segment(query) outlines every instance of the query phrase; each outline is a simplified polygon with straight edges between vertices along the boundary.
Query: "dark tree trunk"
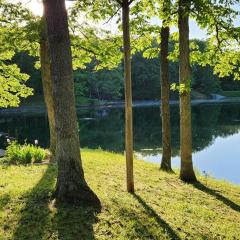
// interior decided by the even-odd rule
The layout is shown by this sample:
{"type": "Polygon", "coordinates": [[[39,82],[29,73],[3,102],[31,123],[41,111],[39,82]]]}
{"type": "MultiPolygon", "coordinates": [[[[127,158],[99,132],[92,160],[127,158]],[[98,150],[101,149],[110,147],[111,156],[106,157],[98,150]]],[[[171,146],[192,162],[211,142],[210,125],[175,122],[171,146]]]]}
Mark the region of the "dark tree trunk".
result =
{"type": "Polygon", "coordinates": [[[180,141],[181,161],[181,165],[180,178],[184,181],[188,182],[192,182],[196,181],[196,177],[193,169],[192,156],[192,138],[191,115],[191,109],[190,86],[190,66],[189,51],[190,53],[189,46],[189,14],[190,4],[191,4],[190,0],[179,0],[179,11],[178,15],[179,19],[178,18],[179,32],[179,45],[180,51],[179,68],[179,72],[180,84],[185,87],[184,91],[180,93],[180,141]]]}
{"type": "Polygon", "coordinates": [[[161,48],[160,52],[161,64],[161,72],[160,76],[161,82],[161,108],[162,130],[162,143],[163,149],[161,165],[160,169],[167,171],[172,171],[171,166],[171,135],[170,114],[169,97],[170,91],[170,87],[168,73],[169,66],[168,61],[168,51],[169,31],[169,27],[165,26],[165,22],[163,22],[163,26],[161,30],[161,48]]]}
{"type": "Polygon", "coordinates": [[[72,60],[70,44],[70,38],[68,28],[68,24],[67,13],[65,5],[65,0],[43,0],[47,24],[51,69],[51,74],[53,93],[53,101],[55,112],[55,120],[57,137],[56,152],[56,158],[58,165],[58,171],[56,193],[57,200],[61,202],[68,202],[88,204],[99,204],[100,203],[97,197],[88,186],[84,178],[84,174],[80,154],[80,147],[76,113],[74,92],[72,66],[72,60]]]}
{"type": "Polygon", "coordinates": [[[45,16],[43,16],[42,21],[40,37],[40,58],[41,66],[42,82],[44,97],[45,102],[47,110],[50,134],[50,150],[52,155],[50,160],[55,161],[56,139],[55,121],[54,114],[53,95],[50,68],[50,64],[49,51],[47,35],[47,28],[46,23],[45,16]]]}
{"type": "Polygon", "coordinates": [[[133,140],[132,117],[132,94],[131,71],[131,54],[130,37],[129,14],[129,4],[128,0],[123,0],[122,7],[122,19],[123,35],[124,57],[124,68],[125,90],[125,139],[126,161],[127,184],[127,191],[133,193],[134,191],[133,165],[133,140]]]}

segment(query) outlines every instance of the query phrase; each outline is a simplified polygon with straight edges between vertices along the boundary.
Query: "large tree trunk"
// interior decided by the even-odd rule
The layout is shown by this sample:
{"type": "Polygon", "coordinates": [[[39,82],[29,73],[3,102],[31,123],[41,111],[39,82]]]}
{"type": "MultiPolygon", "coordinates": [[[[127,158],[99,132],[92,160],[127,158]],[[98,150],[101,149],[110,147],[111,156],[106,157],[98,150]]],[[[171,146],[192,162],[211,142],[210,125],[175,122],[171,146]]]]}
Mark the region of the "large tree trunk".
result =
{"type": "Polygon", "coordinates": [[[42,21],[40,37],[40,58],[41,66],[42,82],[44,97],[45,102],[47,110],[50,134],[50,150],[52,155],[50,160],[54,161],[55,160],[56,140],[56,134],[55,125],[54,112],[53,97],[52,86],[50,68],[50,64],[49,51],[47,35],[47,28],[46,23],[45,16],[43,16],[42,21]]]}
{"type": "Polygon", "coordinates": [[[161,48],[160,52],[161,64],[161,72],[160,76],[161,82],[161,107],[162,129],[162,146],[163,150],[162,154],[161,169],[167,171],[172,171],[171,166],[171,135],[170,114],[169,97],[170,89],[168,73],[169,66],[168,63],[168,51],[169,31],[169,26],[165,26],[165,22],[164,21],[163,24],[161,31],[161,48]]]}
{"type": "Polygon", "coordinates": [[[191,109],[190,86],[190,75],[189,42],[189,18],[190,0],[179,0],[178,27],[179,25],[179,44],[180,52],[179,67],[179,71],[180,85],[184,86],[184,90],[179,92],[180,96],[180,141],[181,161],[181,165],[180,178],[184,181],[188,182],[192,182],[196,181],[196,177],[193,169],[192,156],[192,138],[191,115],[191,109]]]}
{"type": "Polygon", "coordinates": [[[65,5],[65,0],[43,0],[47,25],[51,68],[51,74],[53,93],[53,101],[55,112],[55,120],[57,137],[56,152],[56,158],[58,165],[58,171],[56,193],[57,200],[61,202],[80,202],[84,204],[98,204],[100,203],[97,197],[88,186],[85,180],[82,165],[80,153],[80,147],[78,131],[73,82],[72,64],[72,60],[70,44],[70,38],[68,28],[68,24],[67,13],[65,5]]]}
{"type": "Polygon", "coordinates": [[[130,37],[129,14],[129,4],[128,0],[123,0],[122,7],[122,20],[123,34],[124,56],[124,68],[125,90],[125,139],[126,161],[127,184],[127,191],[133,193],[134,191],[133,165],[133,140],[132,117],[132,95],[131,72],[131,58],[130,37]]]}

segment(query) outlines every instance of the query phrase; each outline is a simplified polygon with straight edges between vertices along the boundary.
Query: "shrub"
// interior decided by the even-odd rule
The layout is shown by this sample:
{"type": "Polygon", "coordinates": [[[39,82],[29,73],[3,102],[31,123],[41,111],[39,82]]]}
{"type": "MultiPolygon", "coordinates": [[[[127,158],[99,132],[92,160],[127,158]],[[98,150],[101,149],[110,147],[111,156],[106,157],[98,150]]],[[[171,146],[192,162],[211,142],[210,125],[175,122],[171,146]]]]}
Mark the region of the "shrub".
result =
{"type": "Polygon", "coordinates": [[[21,153],[21,158],[19,162],[19,164],[30,164],[32,161],[33,156],[32,151],[32,146],[30,145],[26,145],[26,144],[22,146],[20,146],[20,149],[22,150],[20,150],[22,154],[21,153]]]}
{"type": "Polygon", "coordinates": [[[35,147],[34,149],[33,147],[33,155],[34,163],[40,163],[45,159],[46,155],[46,151],[43,149],[39,147],[35,147]]]}
{"type": "Polygon", "coordinates": [[[6,156],[8,160],[8,163],[11,164],[17,164],[19,161],[19,159],[22,159],[21,152],[21,148],[19,144],[15,141],[14,141],[10,143],[6,149],[6,156]]]}
{"type": "Polygon", "coordinates": [[[46,151],[40,147],[29,144],[20,145],[15,141],[12,142],[11,141],[6,149],[6,154],[7,162],[10,164],[29,164],[33,162],[36,163],[40,163],[46,156],[46,151]]]}

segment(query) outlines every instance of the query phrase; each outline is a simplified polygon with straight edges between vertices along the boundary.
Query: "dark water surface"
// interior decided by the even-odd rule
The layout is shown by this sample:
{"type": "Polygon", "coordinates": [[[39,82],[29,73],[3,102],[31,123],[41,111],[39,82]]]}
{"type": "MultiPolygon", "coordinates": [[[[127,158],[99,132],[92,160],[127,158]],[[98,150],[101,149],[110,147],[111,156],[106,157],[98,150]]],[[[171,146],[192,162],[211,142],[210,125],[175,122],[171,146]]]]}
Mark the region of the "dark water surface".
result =
{"type": "MultiPolygon", "coordinates": [[[[240,141],[240,103],[232,104],[227,104],[198,105],[192,107],[193,141],[193,155],[194,165],[200,172],[204,171],[213,176],[219,179],[224,179],[240,185],[240,149],[239,145],[240,141]]],[[[78,116],[81,141],[81,147],[96,148],[117,152],[123,152],[124,148],[124,110],[121,108],[111,108],[107,109],[85,109],[78,112],[78,116]]],[[[140,158],[149,161],[159,163],[161,159],[161,126],[160,111],[158,107],[138,107],[134,109],[134,150],[140,158]]],[[[46,114],[16,113],[0,113],[0,134],[5,133],[23,143],[25,141],[33,143],[36,138],[41,146],[47,147],[49,143],[48,123],[46,114]]],[[[171,106],[172,145],[173,149],[173,166],[179,166],[179,119],[178,106],[171,106]]],[[[5,147],[6,143],[3,137],[0,137],[0,149],[5,147]]]]}

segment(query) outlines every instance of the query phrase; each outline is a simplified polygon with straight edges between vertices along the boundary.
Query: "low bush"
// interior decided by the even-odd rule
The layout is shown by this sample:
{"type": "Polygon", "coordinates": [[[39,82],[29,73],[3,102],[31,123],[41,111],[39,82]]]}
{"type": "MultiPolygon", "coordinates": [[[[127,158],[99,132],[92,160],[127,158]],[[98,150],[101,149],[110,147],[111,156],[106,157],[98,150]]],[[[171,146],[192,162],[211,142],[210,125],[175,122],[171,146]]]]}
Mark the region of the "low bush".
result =
{"type": "Polygon", "coordinates": [[[46,158],[46,154],[47,155],[45,150],[39,147],[35,147],[31,150],[33,150],[33,162],[36,163],[40,163],[46,158]]]}
{"type": "Polygon", "coordinates": [[[9,164],[25,164],[36,163],[40,163],[45,159],[46,155],[46,151],[40,147],[31,144],[27,144],[21,145],[15,141],[11,141],[13,142],[10,142],[6,149],[6,159],[9,164]]]}
{"type": "Polygon", "coordinates": [[[16,141],[14,141],[10,143],[9,144],[6,150],[6,154],[7,160],[9,164],[18,164],[16,163],[20,160],[18,159],[22,159],[21,152],[21,148],[19,144],[18,145],[16,141]]]}

